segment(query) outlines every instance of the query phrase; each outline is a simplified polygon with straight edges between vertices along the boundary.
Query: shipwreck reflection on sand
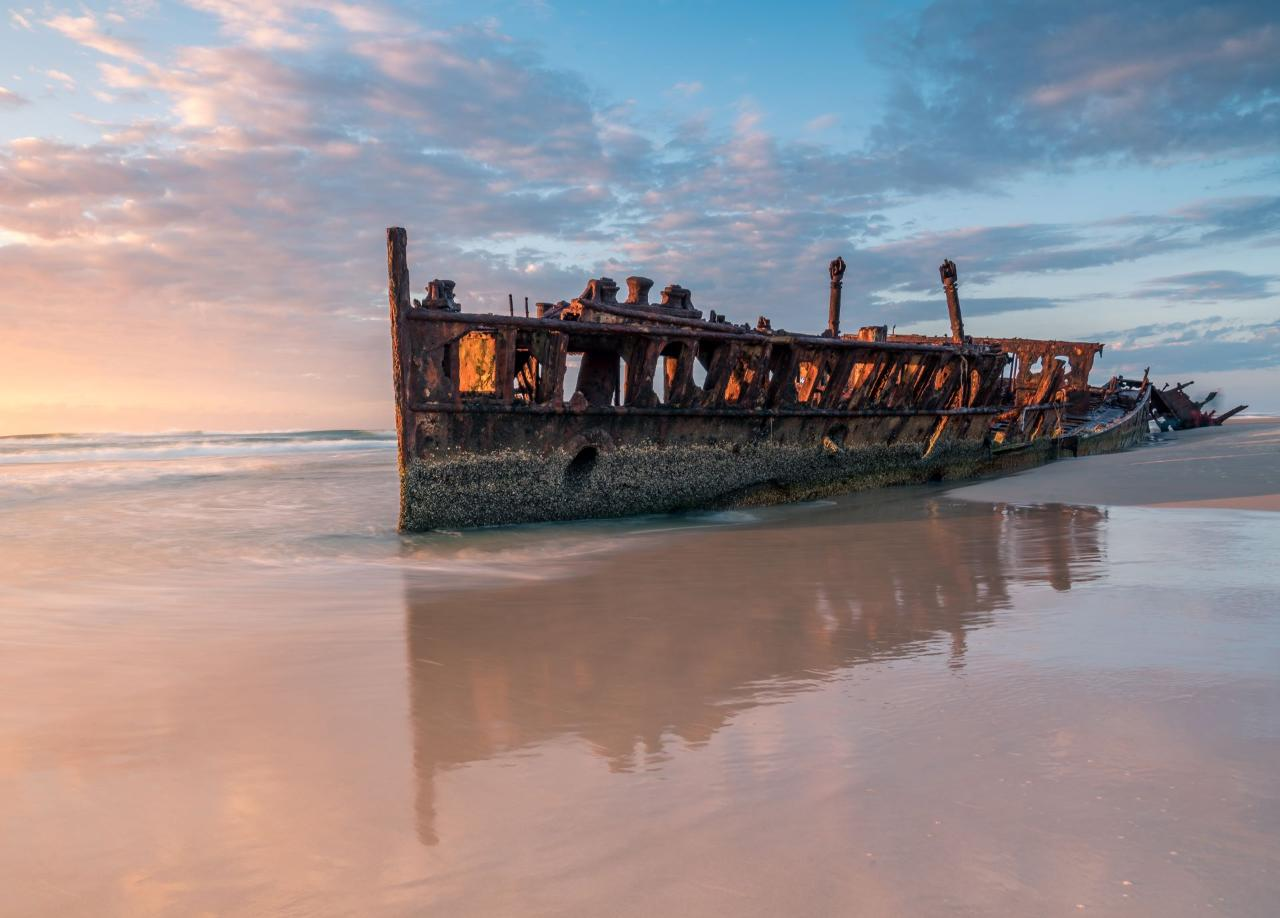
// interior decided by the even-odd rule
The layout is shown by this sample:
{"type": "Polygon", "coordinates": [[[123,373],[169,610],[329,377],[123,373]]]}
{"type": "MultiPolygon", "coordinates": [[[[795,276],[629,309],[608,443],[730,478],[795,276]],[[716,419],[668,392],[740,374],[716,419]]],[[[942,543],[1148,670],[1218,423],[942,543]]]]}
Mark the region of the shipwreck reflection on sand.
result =
{"type": "Polygon", "coordinates": [[[994,624],[1000,611],[1010,607],[1019,584],[1041,583],[1061,591],[1098,576],[1104,559],[1103,509],[1059,506],[1020,508],[946,500],[888,499],[814,510],[792,518],[698,534],[696,541],[677,530],[622,551],[584,561],[579,576],[442,595],[428,583],[406,585],[407,639],[418,836],[422,844],[435,845],[436,776],[445,770],[570,735],[584,741],[616,771],[661,767],[665,747],[675,739],[688,746],[704,743],[737,713],[839,677],[860,664],[921,655],[948,654],[952,668],[963,670],[968,632],[994,624]]]}

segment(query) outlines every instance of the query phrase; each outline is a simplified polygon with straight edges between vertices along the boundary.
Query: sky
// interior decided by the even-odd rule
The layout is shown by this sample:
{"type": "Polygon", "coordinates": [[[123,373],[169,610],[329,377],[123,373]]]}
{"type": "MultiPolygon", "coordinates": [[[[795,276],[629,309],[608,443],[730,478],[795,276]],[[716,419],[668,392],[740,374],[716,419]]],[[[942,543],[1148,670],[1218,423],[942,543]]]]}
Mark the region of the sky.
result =
{"type": "Polygon", "coordinates": [[[392,412],[384,230],[406,226],[413,287],[451,277],[465,310],[505,312],[507,293],[534,301],[573,298],[591,277],[639,274],[692,288],[694,305],[743,323],[768,314],[776,328],[816,332],[825,326],[827,261],[845,257],[844,328],[884,323],[909,332],[944,333],[948,324],[936,266],[954,259],[969,333],[1094,340],[1107,345],[1094,377],[1122,372],[1223,390],[1222,401],[1280,415],[1280,9],[1273,2],[801,2],[363,3],[276,0],[124,1],[116,4],[11,4],[0,19],[0,432],[390,428],[392,412]]]}

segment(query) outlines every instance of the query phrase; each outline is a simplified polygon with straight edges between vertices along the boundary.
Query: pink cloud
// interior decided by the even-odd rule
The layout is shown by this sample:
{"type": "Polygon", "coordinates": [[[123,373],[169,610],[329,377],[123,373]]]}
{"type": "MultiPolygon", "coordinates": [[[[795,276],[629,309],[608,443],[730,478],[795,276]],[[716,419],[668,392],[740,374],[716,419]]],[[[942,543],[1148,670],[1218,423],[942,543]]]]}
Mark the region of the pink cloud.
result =
{"type": "Polygon", "coordinates": [[[78,17],[65,14],[55,16],[47,20],[45,24],[78,44],[108,56],[141,64],[144,60],[142,53],[134,43],[108,34],[101,29],[95,16],[89,11],[78,17]]]}

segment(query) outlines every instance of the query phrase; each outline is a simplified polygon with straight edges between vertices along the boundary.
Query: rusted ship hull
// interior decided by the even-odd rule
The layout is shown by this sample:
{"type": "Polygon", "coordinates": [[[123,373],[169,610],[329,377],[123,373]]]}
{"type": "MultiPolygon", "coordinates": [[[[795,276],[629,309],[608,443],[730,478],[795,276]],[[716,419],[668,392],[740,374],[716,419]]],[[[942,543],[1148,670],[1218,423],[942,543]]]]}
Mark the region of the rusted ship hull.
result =
{"type": "MultiPolygon", "coordinates": [[[[388,230],[388,266],[401,485],[400,527],[407,530],[451,529],[525,522],[594,518],[782,502],[888,485],[967,478],[1056,456],[1070,413],[1088,409],[1087,372],[1100,345],[968,338],[963,333],[952,263],[942,266],[953,330],[952,338],[895,338],[879,325],[845,336],[838,332],[843,261],[832,261],[829,329],[820,336],[775,331],[764,317],[754,329],[693,308],[689,291],[671,284],[658,305],[647,302],[651,280],[628,277],[628,301],[616,301],[617,285],[607,278],[593,279],[578,299],[538,305],[538,316],[485,315],[460,312],[450,281],[432,281],[422,301],[410,298],[405,232],[388,230]],[[1033,373],[1024,366],[1041,350],[1045,370],[1033,373]]],[[[1085,449],[1121,448],[1132,441],[1128,432],[1092,441],[1085,449]]]]}
{"type": "Polygon", "coordinates": [[[1063,458],[1075,458],[1124,451],[1143,444],[1150,436],[1151,407],[1150,402],[1151,388],[1148,383],[1135,390],[1119,406],[1113,401],[1110,406],[1095,408],[1082,420],[1048,428],[1045,435],[1009,444],[992,443],[988,459],[979,467],[977,474],[982,477],[1024,471],[1063,458]]]}
{"type": "Polygon", "coordinates": [[[1142,387],[1137,394],[1133,405],[1118,418],[1104,418],[1092,424],[1082,425],[1065,438],[1063,449],[1078,457],[1121,451],[1132,448],[1146,441],[1150,433],[1151,401],[1152,389],[1149,384],[1142,387]]]}
{"type": "Polygon", "coordinates": [[[401,528],[416,530],[628,515],[795,500],[874,486],[969,476],[987,456],[986,438],[999,406],[958,404],[998,385],[1002,360],[998,355],[952,348],[854,341],[811,345],[778,335],[762,343],[731,331],[492,317],[412,307],[397,329],[396,346],[402,353],[404,395],[400,400],[401,528]],[[613,355],[628,371],[614,390],[594,388],[584,375],[603,355],[613,355]],[[575,394],[565,398],[565,365],[570,354],[581,355],[575,394]],[[483,343],[485,371],[475,375],[466,343],[483,343]],[[772,365],[776,386],[763,373],[749,379],[733,368],[772,365]],[[692,371],[706,362],[706,378],[698,385],[692,371]]]}

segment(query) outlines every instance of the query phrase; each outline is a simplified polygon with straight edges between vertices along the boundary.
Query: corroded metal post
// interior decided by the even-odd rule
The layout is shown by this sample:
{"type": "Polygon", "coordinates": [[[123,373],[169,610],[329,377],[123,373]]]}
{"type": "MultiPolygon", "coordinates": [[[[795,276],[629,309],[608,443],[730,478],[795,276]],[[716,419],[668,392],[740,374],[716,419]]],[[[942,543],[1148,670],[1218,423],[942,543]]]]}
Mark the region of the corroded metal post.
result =
{"type": "Polygon", "coordinates": [[[829,319],[825,337],[838,337],[841,307],[842,285],[842,279],[846,269],[846,264],[840,256],[830,262],[829,269],[831,281],[829,303],[829,319]]]}
{"type": "MultiPolygon", "coordinates": [[[[404,381],[403,372],[404,359],[403,342],[401,336],[401,320],[408,314],[412,305],[409,273],[407,263],[407,234],[405,228],[393,227],[387,229],[387,250],[389,309],[392,349],[392,369],[395,398],[395,420],[398,444],[398,464],[402,480],[408,465],[409,440],[405,426],[404,413],[402,409],[404,381]]],[[[405,520],[404,494],[402,489],[401,521],[405,520]]]]}
{"type": "Polygon", "coordinates": [[[965,339],[963,323],[957,289],[957,271],[955,263],[947,258],[939,268],[940,274],[946,297],[951,326],[952,340],[957,343],[963,343],[965,339]]]}

